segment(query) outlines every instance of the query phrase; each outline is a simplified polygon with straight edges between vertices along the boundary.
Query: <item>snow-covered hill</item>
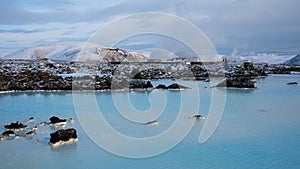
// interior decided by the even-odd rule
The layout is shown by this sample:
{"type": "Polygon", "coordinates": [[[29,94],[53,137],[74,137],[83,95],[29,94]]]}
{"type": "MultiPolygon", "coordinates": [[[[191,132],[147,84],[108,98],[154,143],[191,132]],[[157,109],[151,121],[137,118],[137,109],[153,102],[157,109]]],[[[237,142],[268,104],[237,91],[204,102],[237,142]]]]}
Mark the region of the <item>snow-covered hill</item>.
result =
{"type": "Polygon", "coordinates": [[[245,61],[250,61],[254,63],[262,63],[275,64],[279,64],[283,63],[294,56],[290,55],[285,55],[267,54],[254,54],[252,55],[240,55],[224,56],[227,60],[232,62],[233,61],[237,63],[242,63],[245,61]]]}
{"type": "Polygon", "coordinates": [[[284,63],[284,64],[291,65],[300,65],[300,55],[299,54],[294,57],[290,59],[285,62],[284,63]]]}
{"type": "MultiPolygon", "coordinates": [[[[173,53],[162,49],[157,49],[150,51],[138,51],[126,50],[115,48],[107,48],[95,43],[75,42],[58,42],[54,43],[45,45],[41,45],[28,48],[11,53],[0,53],[0,58],[5,59],[35,59],[39,57],[45,57],[51,60],[67,60],[90,61],[113,61],[118,62],[123,61],[142,62],[150,60],[165,61],[178,61],[178,58],[180,58],[173,53]]],[[[230,56],[219,55],[220,57],[232,62],[238,63],[242,63],[246,60],[249,60],[255,63],[263,63],[276,64],[280,63],[295,64],[300,64],[300,55],[293,60],[287,61],[295,55],[287,55],[283,56],[274,54],[250,54],[244,55],[234,54],[230,56]]],[[[180,61],[199,61],[195,58],[183,58],[181,57],[180,61]]]]}
{"type": "Polygon", "coordinates": [[[35,59],[39,57],[44,56],[51,60],[74,60],[87,61],[85,60],[94,61],[121,61],[125,59],[129,61],[147,61],[149,55],[147,52],[139,51],[127,51],[119,49],[111,48],[105,48],[100,45],[94,43],[74,42],[58,42],[54,43],[45,45],[41,45],[24,49],[5,55],[0,58],[5,59],[35,59]]]}

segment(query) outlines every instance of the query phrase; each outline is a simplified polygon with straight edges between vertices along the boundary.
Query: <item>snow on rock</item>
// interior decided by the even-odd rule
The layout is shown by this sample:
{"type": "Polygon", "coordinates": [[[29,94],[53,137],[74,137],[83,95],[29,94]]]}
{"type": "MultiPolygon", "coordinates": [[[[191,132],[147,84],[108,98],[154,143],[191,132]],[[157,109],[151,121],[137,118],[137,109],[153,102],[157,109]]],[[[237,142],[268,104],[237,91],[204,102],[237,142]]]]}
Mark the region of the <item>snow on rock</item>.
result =
{"type": "Polygon", "coordinates": [[[92,44],[86,44],[84,48],[84,50],[80,51],[76,58],[77,61],[95,61],[114,62],[124,62],[122,61],[131,62],[143,62],[148,60],[147,53],[142,51],[129,51],[117,48],[96,47],[92,44]]]}

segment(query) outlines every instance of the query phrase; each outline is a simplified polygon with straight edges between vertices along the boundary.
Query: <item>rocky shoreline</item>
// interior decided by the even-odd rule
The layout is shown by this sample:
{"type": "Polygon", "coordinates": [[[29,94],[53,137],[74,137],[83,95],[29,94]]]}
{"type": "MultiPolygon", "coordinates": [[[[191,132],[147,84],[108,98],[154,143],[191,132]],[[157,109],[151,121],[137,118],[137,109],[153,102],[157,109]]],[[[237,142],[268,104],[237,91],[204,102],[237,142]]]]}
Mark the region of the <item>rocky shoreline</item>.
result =
{"type": "Polygon", "coordinates": [[[221,87],[236,87],[251,88],[255,87],[252,81],[254,78],[267,76],[269,74],[290,74],[293,72],[300,72],[300,66],[256,64],[249,62],[244,62],[244,64],[232,64],[220,62],[213,63],[191,62],[164,62],[154,63],[150,62],[136,63],[99,63],[64,61],[28,60],[0,60],[0,92],[17,91],[88,91],[92,90],[96,91],[117,90],[130,89],[128,90],[143,89],[186,89],[186,87],[176,84],[168,87],[163,84],[156,86],[152,85],[151,80],[169,79],[198,80],[209,82],[211,78],[226,78],[225,82],[216,86],[221,87]]]}

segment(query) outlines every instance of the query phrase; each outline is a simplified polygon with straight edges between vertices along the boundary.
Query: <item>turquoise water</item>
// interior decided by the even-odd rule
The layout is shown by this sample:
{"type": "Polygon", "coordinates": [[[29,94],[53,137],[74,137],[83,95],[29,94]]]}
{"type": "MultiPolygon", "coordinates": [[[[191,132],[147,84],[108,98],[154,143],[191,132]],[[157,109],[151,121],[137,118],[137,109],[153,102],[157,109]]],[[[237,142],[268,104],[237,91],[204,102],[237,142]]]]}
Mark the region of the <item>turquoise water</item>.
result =
{"type": "MultiPolygon", "coordinates": [[[[226,92],[226,103],[222,119],[217,129],[209,140],[203,144],[198,144],[198,137],[205,121],[197,121],[191,131],[183,141],[175,147],[164,153],[154,157],[139,159],[124,158],[110,153],[97,146],[85,133],[79,123],[74,109],[72,93],[0,93],[0,126],[3,126],[17,120],[24,123],[31,116],[35,117],[36,121],[32,126],[39,122],[48,120],[53,114],[63,118],[75,117],[75,123],[67,126],[77,128],[79,140],[78,144],[65,145],[57,149],[52,149],[48,146],[49,134],[56,130],[48,126],[42,127],[38,130],[45,132],[31,139],[21,138],[17,140],[7,140],[0,142],[0,168],[111,168],[186,168],[292,168],[300,168],[300,101],[300,86],[290,86],[285,84],[294,81],[300,82],[300,76],[293,76],[273,75],[263,79],[257,79],[257,89],[252,90],[234,89],[218,89],[218,92],[226,92]]],[[[113,103],[110,92],[101,92],[96,94],[97,102],[106,119],[113,128],[126,135],[136,137],[144,137],[155,136],[168,128],[176,118],[180,103],[180,92],[196,92],[194,90],[177,92],[173,91],[164,91],[165,95],[168,102],[163,114],[157,119],[160,123],[156,128],[130,122],[120,116],[113,103]]],[[[198,82],[200,98],[200,114],[207,115],[211,101],[211,89],[205,89],[210,83],[198,82]]],[[[140,91],[128,93],[133,105],[140,111],[146,110],[150,105],[148,98],[150,92],[140,91]]],[[[172,80],[152,83],[172,83],[172,80]]],[[[126,93],[120,92],[120,95],[125,97],[126,93]]]]}

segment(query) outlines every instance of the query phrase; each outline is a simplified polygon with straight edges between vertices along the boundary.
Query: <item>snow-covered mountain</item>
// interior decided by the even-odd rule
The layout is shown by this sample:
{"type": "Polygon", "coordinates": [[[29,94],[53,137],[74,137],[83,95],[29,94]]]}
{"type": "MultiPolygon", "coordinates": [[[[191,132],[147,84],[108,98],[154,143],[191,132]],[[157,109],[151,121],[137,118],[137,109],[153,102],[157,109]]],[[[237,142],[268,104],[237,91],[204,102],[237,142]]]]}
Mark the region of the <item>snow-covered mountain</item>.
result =
{"type": "Polygon", "coordinates": [[[284,64],[289,65],[300,65],[300,55],[299,54],[294,57],[290,59],[285,62],[284,63],[284,64]]]}
{"type": "Polygon", "coordinates": [[[72,60],[87,61],[85,60],[92,61],[120,61],[124,60],[131,61],[147,61],[149,55],[147,52],[139,51],[128,51],[120,49],[112,48],[105,48],[98,44],[93,43],[75,42],[58,42],[54,43],[45,45],[41,45],[24,49],[5,55],[0,58],[5,59],[35,59],[41,57],[45,57],[51,60],[72,60]]]}
{"type": "Polygon", "coordinates": [[[242,63],[245,61],[250,61],[254,63],[262,63],[275,64],[279,64],[283,63],[288,60],[292,58],[294,56],[292,55],[280,55],[272,54],[262,53],[264,54],[260,54],[244,55],[238,55],[224,56],[225,59],[232,62],[233,61],[237,63],[242,63]]]}
{"type": "MultiPolygon", "coordinates": [[[[95,43],[75,42],[58,42],[56,43],[36,46],[24,49],[11,53],[0,53],[0,58],[5,59],[34,59],[41,58],[45,57],[51,60],[67,60],[90,61],[113,61],[118,62],[123,61],[142,62],[150,60],[155,61],[199,61],[195,58],[181,58],[177,56],[173,53],[162,49],[157,49],[150,51],[138,51],[126,50],[115,48],[107,48],[95,43]]],[[[280,63],[293,64],[300,64],[299,55],[295,59],[288,61],[288,60],[295,56],[293,55],[287,55],[283,56],[274,54],[248,54],[244,55],[235,53],[230,56],[219,55],[220,58],[223,58],[231,62],[239,63],[243,63],[245,60],[249,60],[255,63],[263,63],[276,64],[280,63]]]]}

